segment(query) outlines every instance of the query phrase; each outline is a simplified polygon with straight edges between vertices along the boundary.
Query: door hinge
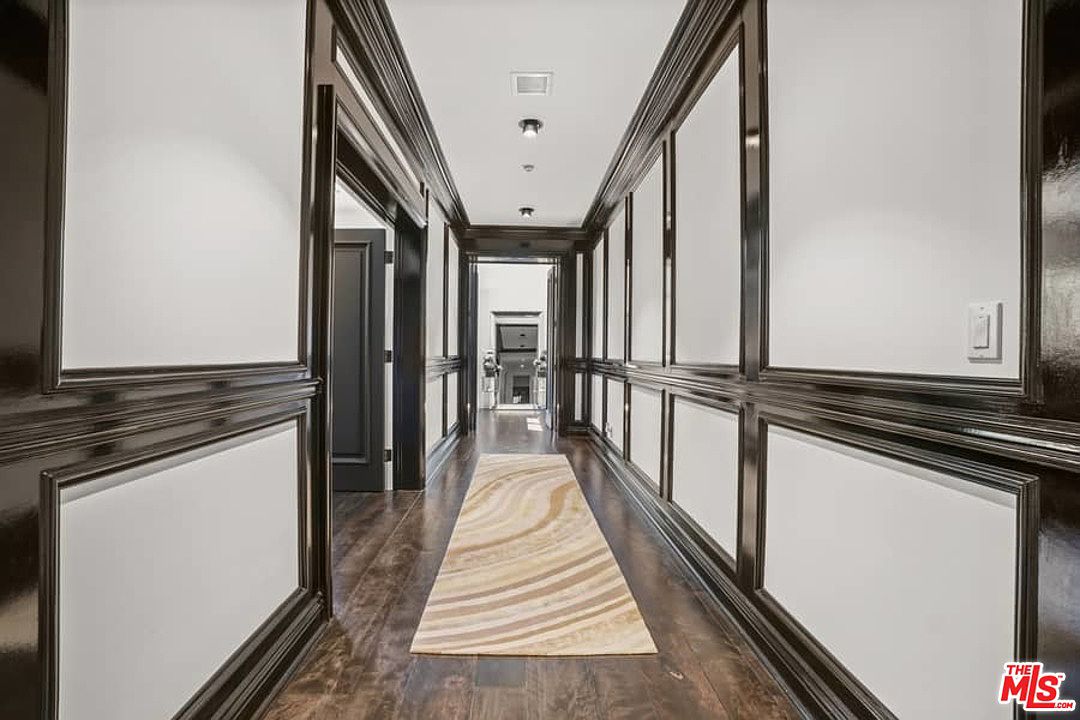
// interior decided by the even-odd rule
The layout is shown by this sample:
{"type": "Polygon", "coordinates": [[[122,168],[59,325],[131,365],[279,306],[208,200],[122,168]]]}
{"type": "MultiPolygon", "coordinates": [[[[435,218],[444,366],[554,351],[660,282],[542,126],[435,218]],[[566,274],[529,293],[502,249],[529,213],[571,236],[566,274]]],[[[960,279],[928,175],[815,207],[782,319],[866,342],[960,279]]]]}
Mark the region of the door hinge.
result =
{"type": "Polygon", "coordinates": [[[386,448],[383,452],[383,458],[384,462],[388,462],[392,461],[392,449],[386,448]]]}
{"type": "Polygon", "coordinates": [[[394,261],[394,253],[392,250],[384,251],[384,264],[392,264],[394,261]]]}
{"type": "Polygon", "coordinates": [[[389,363],[393,361],[393,357],[392,350],[384,350],[384,362],[389,363]]]}

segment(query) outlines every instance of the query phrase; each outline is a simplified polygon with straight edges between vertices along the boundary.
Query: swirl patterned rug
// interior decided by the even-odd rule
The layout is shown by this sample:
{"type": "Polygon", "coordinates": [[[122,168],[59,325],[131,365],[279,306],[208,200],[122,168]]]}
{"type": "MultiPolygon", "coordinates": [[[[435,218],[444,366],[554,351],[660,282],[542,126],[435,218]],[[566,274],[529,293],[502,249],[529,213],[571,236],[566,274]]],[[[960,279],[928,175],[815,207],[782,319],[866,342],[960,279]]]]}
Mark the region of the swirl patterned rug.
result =
{"type": "Polygon", "coordinates": [[[527,655],[538,656],[655,654],[656,648],[622,574],[582,494],[568,460],[562,455],[481,455],[411,648],[414,653],[465,655],[527,655]]]}

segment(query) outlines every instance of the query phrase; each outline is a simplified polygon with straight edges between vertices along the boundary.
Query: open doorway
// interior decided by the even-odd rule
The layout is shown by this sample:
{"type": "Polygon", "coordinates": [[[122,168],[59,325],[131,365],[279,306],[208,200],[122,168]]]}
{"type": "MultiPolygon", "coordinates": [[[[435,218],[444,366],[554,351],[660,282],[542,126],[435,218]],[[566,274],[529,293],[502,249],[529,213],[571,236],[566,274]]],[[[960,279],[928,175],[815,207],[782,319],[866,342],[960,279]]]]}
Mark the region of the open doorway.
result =
{"type": "Polygon", "coordinates": [[[393,228],[365,204],[347,176],[338,175],[335,185],[332,288],[331,389],[332,410],[330,439],[333,489],[337,491],[381,491],[387,488],[391,475],[384,456],[392,431],[392,397],[385,390],[392,387],[392,367],[384,361],[385,349],[392,347],[393,288],[386,280],[386,251],[393,248],[393,228]]]}
{"type": "Polygon", "coordinates": [[[477,406],[482,411],[544,411],[549,403],[549,279],[554,267],[547,263],[479,262],[477,273],[477,356],[478,386],[477,406]]]}

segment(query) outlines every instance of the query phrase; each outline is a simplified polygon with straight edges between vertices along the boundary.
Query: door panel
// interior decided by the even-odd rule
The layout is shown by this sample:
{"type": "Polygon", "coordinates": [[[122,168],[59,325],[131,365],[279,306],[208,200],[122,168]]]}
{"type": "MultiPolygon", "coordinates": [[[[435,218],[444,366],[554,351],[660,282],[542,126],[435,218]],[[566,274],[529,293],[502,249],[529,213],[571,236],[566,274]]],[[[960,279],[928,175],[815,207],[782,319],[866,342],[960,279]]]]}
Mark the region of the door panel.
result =
{"type": "Polygon", "coordinates": [[[383,348],[385,313],[385,230],[335,230],[333,273],[333,327],[331,361],[331,387],[332,409],[331,449],[334,490],[381,491],[384,486],[384,421],[383,417],[384,395],[383,348]]]}

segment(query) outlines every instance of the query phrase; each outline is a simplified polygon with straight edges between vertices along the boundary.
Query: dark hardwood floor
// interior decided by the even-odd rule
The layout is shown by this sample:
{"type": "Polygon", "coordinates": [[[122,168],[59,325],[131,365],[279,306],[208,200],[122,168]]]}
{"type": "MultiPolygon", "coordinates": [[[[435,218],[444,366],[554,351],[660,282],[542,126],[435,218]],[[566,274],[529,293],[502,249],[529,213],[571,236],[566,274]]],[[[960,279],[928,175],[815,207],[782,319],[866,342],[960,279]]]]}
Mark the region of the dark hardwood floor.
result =
{"type": "Polygon", "coordinates": [[[333,522],[335,619],[289,685],[281,693],[265,716],[273,720],[388,718],[603,718],[611,720],[661,718],[795,718],[799,715],[727,618],[711,603],[698,583],[686,575],[658,535],[631,506],[584,439],[552,440],[548,433],[528,429],[527,414],[481,412],[477,434],[461,441],[439,476],[432,479],[424,492],[336,495],[333,522]],[[563,452],[570,459],[587,499],[623,571],[660,652],[655,656],[558,658],[439,657],[410,655],[409,645],[438,570],[476,460],[480,452],[563,452]]]}

